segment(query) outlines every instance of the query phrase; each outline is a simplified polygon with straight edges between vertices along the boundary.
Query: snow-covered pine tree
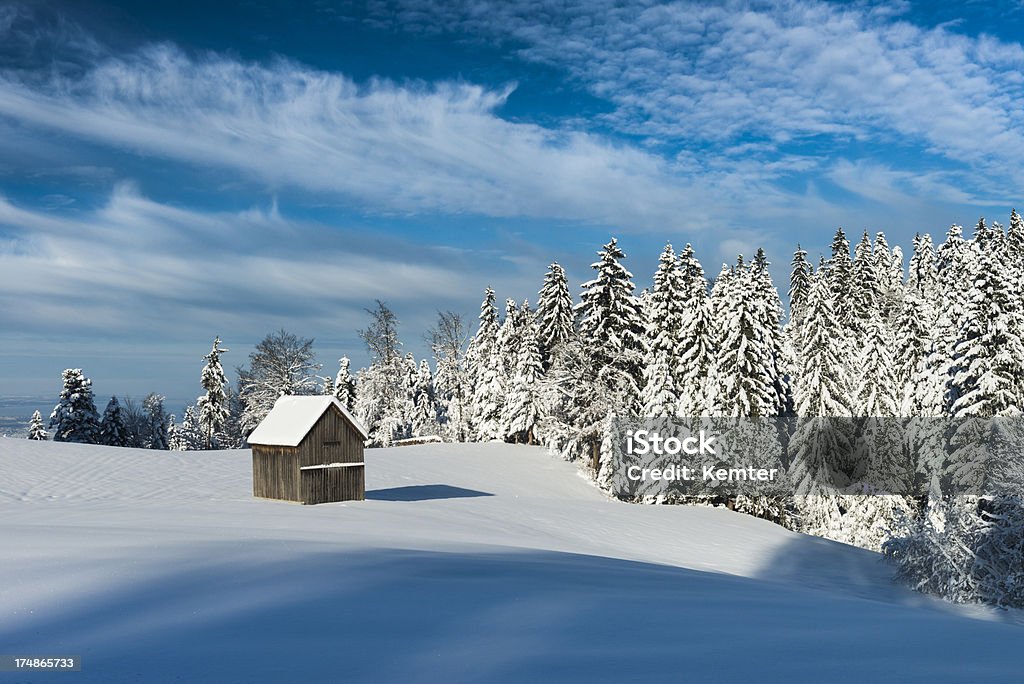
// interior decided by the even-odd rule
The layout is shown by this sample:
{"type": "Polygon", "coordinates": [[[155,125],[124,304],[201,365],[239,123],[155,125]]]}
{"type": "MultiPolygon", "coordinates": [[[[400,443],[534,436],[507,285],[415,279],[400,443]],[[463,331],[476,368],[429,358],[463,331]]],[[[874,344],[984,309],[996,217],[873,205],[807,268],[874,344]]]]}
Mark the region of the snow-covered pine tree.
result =
{"type": "MultiPolygon", "coordinates": [[[[773,302],[762,301],[768,294],[760,277],[767,274],[766,265],[747,266],[740,262],[725,280],[715,285],[712,297],[717,300],[713,307],[719,324],[716,339],[717,354],[710,376],[714,381],[712,413],[723,417],[776,415],[780,414],[779,397],[775,382],[780,381],[777,363],[781,355],[781,338],[772,327],[771,318],[779,314],[773,302]]],[[[778,317],[774,318],[774,328],[778,327],[778,317]]]]}
{"type": "Polygon", "coordinates": [[[591,265],[597,273],[596,278],[583,284],[583,291],[577,308],[580,318],[580,336],[594,364],[598,376],[618,403],[620,412],[635,413],[638,409],[642,372],[644,330],[641,311],[631,274],[620,262],[626,256],[618,246],[616,238],[612,238],[598,253],[599,260],[591,265]]]}
{"type": "Polygon", "coordinates": [[[439,428],[437,417],[437,407],[435,397],[434,379],[427,360],[423,359],[420,363],[415,380],[414,390],[413,436],[437,435],[439,428]]]}
{"type": "Polygon", "coordinates": [[[766,255],[763,249],[759,247],[752,264],[751,275],[754,300],[757,307],[757,318],[759,326],[762,353],[765,359],[764,363],[769,372],[768,378],[774,391],[774,396],[766,408],[765,416],[791,414],[793,406],[789,361],[785,336],[781,324],[784,313],[782,302],[772,280],[766,255]]]}
{"type": "Polygon", "coordinates": [[[220,431],[216,433],[215,438],[217,445],[223,449],[238,449],[246,446],[241,420],[244,413],[245,407],[238,391],[229,385],[226,387],[227,399],[227,417],[220,431]]]}
{"type": "Polygon", "coordinates": [[[506,386],[510,383],[518,357],[518,349],[520,342],[520,325],[522,317],[518,309],[515,300],[508,298],[506,302],[504,319],[498,330],[497,341],[497,346],[500,352],[505,375],[503,381],[506,386]]]}
{"type": "Polygon", "coordinates": [[[401,425],[400,434],[396,433],[396,438],[412,437],[416,410],[416,389],[419,366],[412,352],[407,352],[404,361],[404,373],[402,377],[402,390],[399,394],[399,414],[401,418],[401,425]]]}
{"type": "Polygon", "coordinates": [[[91,380],[85,377],[81,369],[65,369],[62,374],[63,387],[57,404],[51,413],[49,426],[54,430],[53,441],[85,443],[90,444],[97,442],[99,431],[99,416],[95,406],[91,380]]]}
{"type": "Polygon", "coordinates": [[[858,443],[863,448],[856,455],[857,462],[866,469],[864,480],[874,493],[908,494],[912,482],[913,468],[904,449],[904,438],[902,426],[897,419],[900,415],[897,373],[892,357],[894,342],[892,331],[877,313],[870,319],[858,365],[861,373],[855,396],[854,415],[864,418],[858,443]]]}
{"type": "Polygon", "coordinates": [[[168,418],[164,408],[164,396],[151,392],[143,401],[143,407],[147,415],[145,446],[150,449],[165,450],[169,449],[168,436],[168,418]]]}
{"type": "Polygon", "coordinates": [[[893,359],[896,386],[899,391],[899,415],[908,417],[923,415],[938,415],[942,414],[924,412],[924,395],[921,384],[923,364],[926,358],[932,351],[935,314],[931,302],[925,299],[915,290],[909,290],[900,302],[895,324],[896,334],[896,351],[893,359]]]}
{"type": "Polygon", "coordinates": [[[878,284],[878,304],[883,320],[890,325],[895,325],[895,320],[900,312],[900,305],[904,294],[903,281],[903,253],[899,247],[890,250],[883,232],[877,232],[872,249],[875,276],[878,284]]]}
{"type": "Polygon", "coordinates": [[[606,491],[611,491],[614,485],[614,476],[620,462],[621,436],[618,430],[618,423],[614,412],[609,412],[604,420],[601,435],[599,466],[596,473],[596,485],[606,491]]]}
{"type": "Polygon", "coordinates": [[[200,424],[196,407],[191,405],[186,407],[181,424],[177,430],[178,444],[178,449],[184,451],[189,451],[202,450],[206,448],[206,440],[203,429],[200,424]]]}
{"type": "Polygon", "coordinates": [[[504,385],[505,373],[503,354],[499,346],[497,314],[494,291],[488,287],[485,291],[485,296],[481,306],[479,318],[480,324],[473,343],[474,366],[472,370],[475,386],[472,415],[476,433],[476,439],[480,441],[490,441],[502,438],[503,410],[505,398],[505,389],[504,385]]]}
{"type": "Polygon", "coordinates": [[[543,406],[540,381],[544,371],[540,348],[537,336],[538,331],[535,317],[530,311],[528,302],[524,301],[520,310],[523,316],[518,329],[519,335],[518,354],[509,389],[509,394],[505,410],[507,421],[504,430],[506,439],[518,443],[535,444],[542,416],[543,406]]]}
{"type": "Polygon", "coordinates": [[[180,451],[180,436],[179,432],[180,428],[177,422],[176,416],[173,412],[168,415],[167,426],[168,449],[174,451],[180,451]]]}
{"type": "Polygon", "coordinates": [[[1014,208],[1011,212],[1010,222],[1004,245],[1004,252],[1006,256],[1006,262],[1010,270],[1014,275],[1018,288],[1024,288],[1024,220],[1014,208]]]}
{"type": "Polygon", "coordinates": [[[702,266],[688,243],[680,254],[679,269],[683,279],[683,320],[678,340],[678,360],[674,375],[679,404],[679,417],[698,417],[710,415],[709,376],[714,361],[712,313],[707,281],[702,266]]]}
{"type": "Polygon", "coordinates": [[[40,412],[37,409],[33,414],[30,421],[28,429],[27,438],[31,440],[41,441],[45,441],[49,439],[49,435],[44,425],[40,412]]]}
{"type": "MultiPolygon", "coordinates": [[[[953,462],[952,484],[959,491],[977,492],[982,490],[992,466],[989,445],[993,444],[993,416],[1021,416],[1022,380],[1024,375],[1024,343],[1019,336],[1021,304],[1015,297],[1000,250],[981,249],[972,274],[972,285],[966,296],[966,310],[962,318],[954,348],[949,392],[947,398],[950,413],[956,420],[955,431],[950,440],[951,458],[953,462]]],[[[986,235],[984,239],[991,240],[995,238],[986,235]]]]}
{"type": "Polygon", "coordinates": [[[853,280],[853,264],[850,253],[850,244],[842,228],[839,226],[831,244],[831,257],[828,261],[825,276],[830,288],[832,301],[833,313],[843,329],[844,334],[848,330],[852,320],[853,314],[854,287],[853,280]]]}
{"type": "Polygon", "coordinates": [[[203,357],[206,362],[201,372],[201,385],[206,392],[197,399],[200,425],[206,437],[204,448],[209,449],[218,448],[215,435],[223,429],[228,418],[229,409],[226,388],[228,384],[220,359],[220,355],[229,351],[221,347],[221,340],[218,335],[214,341],[210,352],[203,357]]]}
{"type": "Polygon", "coordinates": [[[678,258],[671,244],[666,244],[659,260],[659,265],[653,279],[653,288],[644,308],[646,335],[646,352],[644,362],[644,387],[641,395],[642,415],[646,417],[674,417],[679,413],[680,407],[675,375],[680,371],[679,342],[682,335],[685,299],[684,282],[679,266],[678,258]]]}
{"type": "Polygon", "coordinates": [[[813,270],[807,259],[807,252],[798,244],[791,263],[790,288],[788,293],[790,301],[790,319],[796,326],[801,321],[811,285],[811,278],[813,270]]]}
{"type": "Polygon", "coordinates": [[[354,410],[356,390],[354,381],[351,375],[350,366],[350,359],[344,356],[339,359],[339,368],[334,383],[334,395],[339,401],[344,406],[350,411],[354,410]]]}
{"type": "Polygon", "coordinates": [[[967,310],[960,325],[953,355],[951,390],[949,396],[950,412],[954,417],[1018,415],[1022,410],[1020,384],[1024,375],[1024,344],[1018,335],[1019,319],[1022,314],[1021,303],[1015,296],[1013,285],[999,251],[985,249],[977,261],[972,276],[972,284],[966,295],[967,310]]]}
{"type": "Polygon", "coordinates": [[[880,294],[895,289],[896,284],[902,284],[902,276],[898,281],[894,278],[896,274],[893,268],[892,254],[886,238],[883,232],[879,231],[875,236],[871,249],[874,270],[880,294]]]}
{"type": "MultiPolygon", "coordinates": [[[[859,483],[862,493],[842,497],[842,507],[846,509],[841,522],[828,531],[828,537],[875,551],[914,514],[914,502],[908,496],[913,479],[914,468],[905,445],[906,438],[902,423],[898,419],[902,394],[899,371],[893,356],[895,341],[886,310],[887,303],[899,307],[900,301],[890,289],[902,285],[894,279],[880,287],[878,304],[863,322],[865,327],[860,351],[856,356],[859,379],[854,396],[853,414],[860,417],[852,473],[859,483]]],[[[886,251],[884,258],[875,261],[876,273],[886,273],[888,266],[888,249],[884,245],[884,237],[880,233],[876,248],[886,251]]],[[[920,353],[913,340],[905,340],[908,354],[920,353]]],[[[908,296],[915,301],[921,301],[912,293],[908,296]]]]}
{"type": "Polygon", "coordinates": [[[852,399],[847,375],[846,348],[842,337],[836,329],[838,322],[833,313],[831,283],[824,278],[815,278],[808,299],[794,391],[798,427],[790,443],[790,452],[793,456],[789,474],[798,495],[811,495],[826,492],[832,487],[845,485],[841,466],[850,453],[852,444],[852,427],[849,417],[853,415],[852,399]]]}
{"type": "MultiPolygon", "coordinates": [[[[910,291],[927,300],[932,300],[936,295],[938,288],[936,255],[930,234],[916,234],[913,243],[913,252],[910,260],[907,286],[910,291]]],[[[954,229],[959,227],[955,226],[949,230],[951,236],[954,229]]]]}
{"type": "Polygon", "coordinates": [[[875,259],[868,233],[864,231],[861,241],[856,246],[852,272],[851,289],[852,296],[850,325],[856,349],[860,347],[866,335],[871,319],[878,315],[881,293],[875,266],[875,259]]]}
{"type": "MultiPolygon", "coordinates": [[[[957,325],[936,326],[939,330],[957,329],[946,405],[954,420],[949,432],[950,462],[933,464],[932,480],[948,476],[956,497],[932,488],[929,515],[921,517],[909,533],[885,544],[886,554],[896,562],[901,574],[923,589],[956,601],[982,601],[1003,605],[1024,605],[1019,570],[1024,559],[1024,504],[1019,495],[1019,485],[1011,492],[998,487],[1009,469],[1019,466],[1019,436],[1012,454],[999,453],[1004,440],[1005,417],[1019,417],[1022,409],[1018,384],[1024,372],[1020,365],[1024,353],[1019,334],[1020,301],[1013,290],[1004,248],[998,248],[996,230],[978,225],[981,241],[990,245],[981,247],[974,241],[965,245],[954,239],[946,255],[957,254],[963,261],[946,260],[940,274],[962,267],[967,271],[964,307],[957,325]]],[[[952,285],[958,278],[950,277],[947,282],[952,285]]]]}
{"type": "Polygon", "coordinates": [[[544,283],[540,291],[536,315],[539,328],[538,335],[545,371],[550,365],[553,351],[560,345],[570,340],[575,334],[575,317],[572,300],[565,271],[559,263],[553,262],[545,276],[544,283]]]}
{"type": "Polygon", "coordinates": [[[119,402],[116,396],[112,396],[106,407],[101,419],[98,443],[109,446],[124,447],[128,445],[129,438],[119,402]]]}

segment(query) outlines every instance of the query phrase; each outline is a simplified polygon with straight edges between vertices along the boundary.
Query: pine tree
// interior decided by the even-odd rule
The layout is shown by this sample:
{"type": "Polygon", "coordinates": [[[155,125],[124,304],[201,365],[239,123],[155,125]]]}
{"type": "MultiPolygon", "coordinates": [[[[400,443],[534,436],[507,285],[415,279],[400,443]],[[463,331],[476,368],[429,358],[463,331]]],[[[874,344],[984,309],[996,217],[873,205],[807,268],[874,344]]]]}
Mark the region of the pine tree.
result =
{"type": "Polygon", "coordinates": [[[181,440],[179,432],[180,428],[177,422],[176,415],[172,413],[168,415],[167,428],[168,449],[174,451],[178,451],[182,450],[180,444],[181,440]]]}
{"type": "Polygon", "coordinates": [[[677,366],[673,374],[679,399],[679,417],[697,417],[710,415],[711,408],[709,394],[709,374],[714,362],[712,314],[707,282],[702,266],[695,256],[692,247],[688,244],[681,254],[679,268],[683,278],[683,320],[678,343],[679,352],[677,366]]]}
{"type": "Polygon", "coordinates": [[[120,404],[116,396],[112,396],[106,407],[100,423],[99,443],[107,446],[124,447],[128,445],[129,439],[120,404]]]}
{"type": "Polygon", "coordinates": [[[844,484],[840,468],[845,455],[850,455],[852,435],[848,418],[853,412],[847,377],[842,338],[837,334],[830,283],[823,279],[815,279],[810,292],[801,343],[801,354],[794,391],[799,424],[790,444],[793,460],[790,470],[790,477],[799,495],[817,494],[830,488],[844,484]]]}
{"type": "Polygon", "coordinates": [[[28,430],[27,438],[31,440],[41,441],[45,441],[49,439],[49,435],[44,425],[40,412],[37,409],[33,414],[31,418],[28,430]]]}
{"type": "Polygon", "coordinates": [[[420,363],[415,380],[414,395],[413,436],[436,435],[438,431],[437,408],[435,396],[434,380],[427,360],[423,359],[420,363]]]}
{"type": "Polygon", "coordinates": [[[556,261],[550,265],[539,294],[538,306],[536,313],[539,327],[538,338],[542,353],[545,371],[550,365],[552,354],[557,347],[569,341],[575,334],[575,319],[572,300],[565,271],[556,261]]]}
{"type": "Polygon", "coordinates": [[[768,397],[763,415],[770,416],[792,413],[792,392],[786,339],[781,324],[784,313],[782,302],[772,280],[766,255],[763,249],[759,247],[753,261],[751,273],[753,294],[756,306],[760,347],[764,365],[767,370],[766,380],[773,393],[768,397]]]}
{"type": "Polygon", "coordinates": [[[146,441],[146,448],[160,450],[169,450],[168,429],[168,418],[163,406],[164,397],[155,393],[151,393],[144,399],[143,406],[147,416],[146,441]]]}
{"type": "Polygon", "coordinates": [[[616,416],[613,412],[609,412],[604,420],[601,433],[599,467],[595,475],[596,484],[602,489],[610,492],[614,485],[614,476],[619,466],[620,459],[621,439],[618,429],[618,422],[616,416]]]}
{"type": "Polygon", "coordinates": [[[49,426],[54,429],[53,441],[85,443],[90,444],[97,442],[99,431],[99,416],[95,406],[91,380],[84,376],[81,369],[65,369],[62,374],[63,387],[58,403],[52,411],[49,426]]]}
{"type": "Polygon", "coordinates": [[[901,303],[896,321],[896,352],[893,360],[896,386],[899,390],[900,414],[906,416],[929,415],[923,412],[923,394],[920,382],[922,375],[922,365],[932,350],[933,338],[933,328],[935,316],[931,303],[912,290],[906,294],[901,303]]]}
{"type": "Polygon", "coordinates": [[[894,250],[890,250],[884,233],[878,232],[871,248],[873,272],[876,288],[875,304],[883,320],[890,325],[895,325],[894,319],[900,314],[900,307],[904,292],[903,285],[903,273],[902,252],[898,247],[894,250]]]}
{"type": "Polygon", "coordinates": [[[543,365],[539,343],[537,337],[537,327],[534,316],[530,312],[528,302],[524,301],[520,310],[525,316],[519,327],[519,335],[518,354],[512,377],[506,411],[508,417],[505,429],[505,437],[515,442],[535,443],[542,415],[542,404],[540,380],[543,374],[543,365]]]}
{"type": "Polygon", "coordinates": [[[206,448],[206,437],[199,421],[198,412],[194,406],[187,406],[180,426],[177,430],[177,449],[183,451],[188,451],[201,450],[206,448]]]}
{"type": "Polygon", "coordinates": [[[830,287],[832,302],[833,312],[837,320],[843,327],[844,331],[848,329],[853,317],[853,263],[850,256],[850,245],[842,228],[838,228],[831,245],[832,255],[827,264],[826,277],[830,287]]]}
{"type": "Polygon", "coordinates": [[[1024,286],[1024,220],[1014,208],[1011,212],[1010,222],[1004,245],[1004,249],[1008,267],[1015,277],[1018,287],[1018,294],[1024,286]]]}
{"type": "Polygon", "coordinates": [[[1021,380],[1024,376],[1024,344],[1018,335],[1021,304],[1016,298],[1005,268],[996,251],[984,251],[973,274],[973,283],[967,294],[967,310],[959,328],[956,344],[954,348],[949,412],[956,417],[1018,415],[1021,411],[1021,380]]]}
{"type": "MultiPolygon", "coordinates": [[[[861,438],[858,442],[863,448],[855,457],[858,464],[868,468],[864,479],[875,492],[897,494],[908,493],[912,478],[912,468],[903,451],[904,439],[902,427],[896,419],[900,414],[897,373],[891,354],[894,342],[890,329],[877,314],[869,320],[864,345],[858,363],[861,373],[855,397],[854,414],[865,419],[861,429],[861,438]]],[[[873,509],[866,512],[873,517],[876,513],[873,509]]]]}
{"type": "Polygon", "coordinates": [[[777,298],[767,273],[767,263],[761,251],[755,264],[748,267],[741,262],[716,284],[712,294],[719,327],[716,342],[717,352],[711,376],[714,382],[712,412],[717,416],[772,416],[781,413],[780,390],[781,332],[778,328],[781,309],[770,297],[777,298]]]}
{"type": "Polygon", "coordinates": [[[220,347],[221,341],[219,336],[215,338],[211,351],[203,358],[206,362],[201,372],[201,385],[205,391],[205,395],[200,396],[197,400],[197,405],[199,412],[199,422],[206,436],[205,449],[217,449],[216,434],[223,429],[228,418],[228,403],[225,388],[228,384],[219,356],[229,350],[220,347]]]}
{"type": "Polygon", "coordinates": [[[631,412],[638,410],[644,344],[642,315],[631,273],[622,266],[621,261],[625,256],[614,238],[598,252],[599,260],[591,266],[598,273],[596,278],[583,284],[583,292],[577,310],[580,316],[580,336],[599,376],[606,387],[620,405],[620,410],[631,412]]]}
{"type": "Polygon", "coordinates": [[[861,416],[876,416],[895,417],[900,415],[899,404],[897,372],[892,357],[892,350],[895,344],[891,331],[878,314],[868,319],[865,339],[859,357],[857,366],[861,371],[855,395],[852,415],[861,416]]]}
{"type": "Polygon", "coordinates": [[[812,268],[806,259],[807,253],[798,243],[791,265],[790,287],[789,291],[791,320],[798,324],[802,318],[811,285],[812,268]]]}
{"type": "Polygon", "coordinates": [[[851,394],[846,375],[846,348],[836,330],[838,323],[835,317],[829,284],[826,280],[815,279],[808,302],[808,321],[803,331],[802,352],[794,390],[798,416],[853,416],[851,394]]]}
{"type": "Polygon", "coordinates": [[[856,246],[852,272],[851,291],[852,295],[850,324],[856,341],[861,344],[867,332],[871,320],[879,311],[881,293],[875,266],[875,259],[867,231],[865,231],[860,242],[856,246]]]}
{"type": "Polygon", "coordinates": [[[503,322],[499,328],[497,338],[497,346],[501,354],[502,366],[505,372],[503,382],[506,386],[511,382],[518,356],[518,346],[520,342],[520,331],[521,315],[514,300],[510,298],[506,300],[505,315],[503,322]]]}
{"type": "MultiPolygon", "coordinates": [[[[908,289],[926,300],[932,300],[935,296],[938,289],[936,256],[930,234],[916,234],[913,243],[913,253],[909,262],[908,289]]],[[[959,226],[953,226],[950,230],[951,240],[955,230],[959,226]]],[[[947,245],[951,244],[950,240],[947,240],[947,245]]]]}
{"type": "Polygon", "coordinates": [[[503,354],[498,342],[498,325],[494,291],[487,287],[479,314],[480,325],[473,344],[474,366],[472,373],[475,385],[475,391],[473,401],[473,421],[476,431],[476,438],[481,441],[499,440],[502,436],[503,410],[505,395],[504,379],[505,375],[503,354]]]}
{"type": "Polygon", "coordinates": [[[226,389],[227,397],[227,418],[220,431],[216,433],[215,438],[217,445],[223,449],[236,449],[245,447],[245,436],[243,432],[242,423],[245,407],[239,392],[228,384],[226,389]]]}
{"type": "Polygon", "coordinates": [[[675,417],[680,409],[676,378],[681,366],[678,356],[680,339],[682,335],[685,298],[684,283],[677,256],[671,244],[667,244],[660,258],[658,268],[653,279],[653,289],[644,309],[647,344],[644,365],[644,387],[641,397],[642,415],[649,417],[675,417]]]}
{"type": "Polygon", "coordinates": [[[339,401],[344,406],[350,411],[354,410],[355,402],[355,384],[350,371],[350,359],[344,356],[339,359],[339,369],[334,382],[334,395],[339,401]]]}

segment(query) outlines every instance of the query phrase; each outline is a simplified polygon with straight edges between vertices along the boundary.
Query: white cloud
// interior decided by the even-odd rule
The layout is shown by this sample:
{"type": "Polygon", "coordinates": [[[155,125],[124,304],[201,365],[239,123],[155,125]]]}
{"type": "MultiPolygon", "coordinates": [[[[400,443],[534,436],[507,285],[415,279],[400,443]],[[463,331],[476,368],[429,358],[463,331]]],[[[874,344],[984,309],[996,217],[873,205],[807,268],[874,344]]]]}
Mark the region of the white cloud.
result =
{"type": "Polygon", "coordinates": [[[422,30],[461,30],[509,40],[524,58],[562,67],[593,93],[617,105],[607,120],[622,130],[669,143],[733,146],[738,137],[784,149],[793,142],[816,137],[915,146],[983,171],[989,184],[1015,193],[1024,176],[1020,161],[1024,148],[1024,89],[1020,73],[1024,52],[1020,44],[984,35],[974,39],[943,28],[919,28],[899,18],[906,7],[885,10],[857,3],[844,5],[800,0],[771,4],[732,1],[720,5],[689,2],[623,4],[612,0],[463,3],[411,0],[396,3],[395,22],[403,26],[418,19],[422,30]]]}
{"type": "MultiPolygon", "coordinates": [[[[522,277],[514,269],[495,270],[492,263],[472,253],[458,253],[408,244],[379,235],[372,244],[360,241],[358,232],[287,220],[273,209],[207,214],[164,205],[141,196],[131,185],[120,185],[105,206],[95,211],[58,214],[22,208],[0,198],[0,233],[9,235],[0,245],[0,329],[25,334],[55,333],[67,340],[80,335],[123,335],[135,339],[186,339],[225,330],[250,339],[284,323],[329,336],[349,336],[365,322],[365,308],[378,298],[390,302],[411,325],[411,334],[418,335],[440,306],[472,304],[477,294],[464,288],[468,278],[482,287],[489,281],[502,288],[522,277]]],[[[530,275],[539,279],[543,266],[538,262],[530,275]]]]}
{"type": "Polygon", "coordinates": [[[470,213],[491,216],[539,216],[610,223],[652,224],[677,215],[687,200],[705,196],[705,190],[674,175],[668,163],[659,156],[580,132],[555,130],[502,120],[496,112],[511,92],[462,83],[399,84],[379,80],[360,86],[340,74],[323,72],[285,61],[260,66],[213,55],[192,59],[172,46],[153,46],[123,58],[104,58],[75,78],[26,79],[13,72],[0,77],[0,116],[40,131],[54,130],[147,155],[237,171],[274,187],[294,187],[352,197],[372,211],[470,213]]]}

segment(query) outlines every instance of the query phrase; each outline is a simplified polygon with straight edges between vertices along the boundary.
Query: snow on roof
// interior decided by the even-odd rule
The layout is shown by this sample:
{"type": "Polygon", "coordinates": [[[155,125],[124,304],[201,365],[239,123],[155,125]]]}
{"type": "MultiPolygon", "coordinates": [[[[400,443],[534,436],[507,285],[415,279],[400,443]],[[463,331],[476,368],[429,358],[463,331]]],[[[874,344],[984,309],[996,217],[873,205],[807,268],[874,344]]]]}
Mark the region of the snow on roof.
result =
{"type": "Polygon", "coordinates": [[[281,396],[275,403],[273,408],[247,439],[249,444],[280,446],[297,446],[330,406],[335,405],[360,434],[363,440],[368,439],[368,433],[359,421],[333,396],[281,396]]]}

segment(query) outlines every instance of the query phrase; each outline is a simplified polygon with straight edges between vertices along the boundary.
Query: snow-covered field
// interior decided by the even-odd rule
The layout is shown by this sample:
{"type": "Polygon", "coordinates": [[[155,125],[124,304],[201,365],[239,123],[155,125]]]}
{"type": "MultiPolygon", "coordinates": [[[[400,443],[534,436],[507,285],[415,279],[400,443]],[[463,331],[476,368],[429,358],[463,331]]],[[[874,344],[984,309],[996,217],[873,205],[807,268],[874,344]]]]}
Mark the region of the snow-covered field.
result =
{"type": "Polygon", "coordinates": [[[1018,614],[943,604],[892,584],[890,569],[870,552],[785,531],[769,523],[719,509],[638,506],[609,501],[565,464],[534,448],[499,445],[428,445],[366,452],[368,501],[307,507],[251,498],[249,452],[160,452],[0,439],[0,654],[71,654],[83,656],[83,672],[36,675],[28,681],[192,681],[233,682],[654,680],[685,681],[1017,681],[1024,670],[1024,633],[1018,614]]]}

